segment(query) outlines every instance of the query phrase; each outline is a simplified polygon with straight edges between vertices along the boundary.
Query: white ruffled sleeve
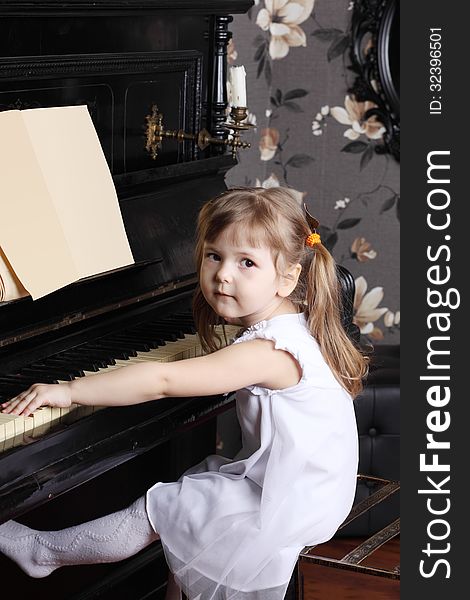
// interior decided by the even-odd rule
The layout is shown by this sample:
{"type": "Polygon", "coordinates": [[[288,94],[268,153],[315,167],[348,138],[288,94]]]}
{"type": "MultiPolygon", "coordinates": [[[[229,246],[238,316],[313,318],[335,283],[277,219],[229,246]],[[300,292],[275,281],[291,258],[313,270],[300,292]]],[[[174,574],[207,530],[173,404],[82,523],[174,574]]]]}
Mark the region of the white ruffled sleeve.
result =
{"type": "MultiPolygon", "coordinates": [[[[332,388],[337,389],[341,387],[327,366],[325,369],[325,362],[315,338],[306,332],[300,337],[297,328],[293,331],[275,319],[273,322],[263,321],[249,327],[236,338],[233,343],[241,343],[255,339],[265,339],[274,342],[274,349],[285,351],[292,355],[300,367],[302,373],[299,382],[290,388],[284,388],[281,392],[290,394],[293,400],[302,400],[306,399],[302,392],[306,387],[310,388],[315,387],[326,389],[332,388]]],[[[281,391],[277,389],[271,389],[255,385],[245,387],[252,393],[261,396],[271,396],[281,391]]]]}

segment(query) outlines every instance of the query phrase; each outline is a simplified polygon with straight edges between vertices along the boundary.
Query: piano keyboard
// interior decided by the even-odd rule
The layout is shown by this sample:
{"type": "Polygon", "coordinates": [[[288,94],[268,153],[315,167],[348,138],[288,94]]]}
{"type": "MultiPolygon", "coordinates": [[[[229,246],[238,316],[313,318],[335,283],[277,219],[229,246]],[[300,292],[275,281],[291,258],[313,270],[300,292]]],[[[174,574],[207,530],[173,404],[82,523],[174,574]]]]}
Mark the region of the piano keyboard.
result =
{"type": "MultiPolygon", "coordinates": [[[[148,361],[169,362],[200,356],[204,353],[189,315],[176,315],[170,319],[164,319],[142,323],[131,328],[96,339],[47,358],[22,369],[18,374],[5,376],[0,375],[0,401],[4,401],[27,389],[32,383],[53,383],[67,381],[81,377],[88,377],[136,363],[148,361]]],[[[0,452],[32,441],[42,436],[57,424],[66,425],[92,413],[103,407],[73,405],[67,408],[41,407],[28,417],[0,413],[0,452]]],[[[222,326],[217,326],[217,333],[221,336],[223,345],[230,341],[238,331],[239,327],[225,325],[225,340],[222,326]]]]}

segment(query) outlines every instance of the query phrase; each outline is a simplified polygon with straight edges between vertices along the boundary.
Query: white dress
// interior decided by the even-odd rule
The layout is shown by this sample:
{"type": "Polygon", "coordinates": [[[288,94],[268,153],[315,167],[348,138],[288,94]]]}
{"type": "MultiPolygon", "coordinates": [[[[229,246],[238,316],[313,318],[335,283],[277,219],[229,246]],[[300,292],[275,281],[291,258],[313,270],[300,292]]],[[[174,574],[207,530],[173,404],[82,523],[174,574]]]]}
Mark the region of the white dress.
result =
{"type": "Polygon", "coordinates": [[[161,538],[167,561],[179,585],[190,600],[234,599],[239,600],[282,600],[284,596],[299,554],[304,546],[322,543],[331,538],[350,511],[355,493],[358,462],[358,436],[352,399],[336,380],[321,354],[316,341],[310,334],[303,314],[286,314],[249,326],[233,343],[240,343],[257,338],[273,340],[276,348],[288,351],[296,358],[302,370],[301,380],[294,386],[279,391],[251,385],[236,393],[237,415],[241,426],[243,447],[233,460],[213,455],[189,470],[175,483],[156,483],[147,493],[147,509],[152,525],[161,538]]]}

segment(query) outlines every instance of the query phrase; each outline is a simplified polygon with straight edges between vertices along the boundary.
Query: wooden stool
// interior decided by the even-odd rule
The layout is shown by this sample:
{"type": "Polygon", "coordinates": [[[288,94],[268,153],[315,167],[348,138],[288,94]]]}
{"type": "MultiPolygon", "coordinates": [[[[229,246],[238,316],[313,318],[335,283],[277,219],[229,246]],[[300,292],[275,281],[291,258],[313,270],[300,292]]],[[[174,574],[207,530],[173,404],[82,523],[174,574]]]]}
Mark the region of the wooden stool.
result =
{"type": "MultiPolygon", "coordinates": [[[[309,574],[315,580],[313,584],[318,591],[314,597],[324,600],[331,598],[336,600],[349,599],[391,600],[399,597],[400,565],[383,565],[374,564],[374,553],[400,533],[400,519],[397,519],[355,547],[339,559],[323,555],[324,544],[304,548],[301,553],[286,598],[295,598],[302,600],[303,596],[302,584],[303,576],[302,569],[308,564],[309,574]],[[357,589],[357,596],[353,595],[357,589]],[[365,560],[367,564],[362,564],[365,560]]],[[[400,482],[359,475],[358,479],[364,480],[377,485],[377,489],[371,495],[355,505],[346,519],[337,531],[342,529],[352,521],[399,490],[400,482]]]]}

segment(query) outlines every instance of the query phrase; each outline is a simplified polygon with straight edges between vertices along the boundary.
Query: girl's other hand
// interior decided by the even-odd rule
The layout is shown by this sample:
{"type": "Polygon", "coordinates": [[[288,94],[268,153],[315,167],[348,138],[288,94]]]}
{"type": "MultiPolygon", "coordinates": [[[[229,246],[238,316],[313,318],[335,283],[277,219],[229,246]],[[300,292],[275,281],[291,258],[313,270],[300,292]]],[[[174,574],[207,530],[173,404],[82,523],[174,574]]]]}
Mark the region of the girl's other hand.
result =
{"type": "Polygon", "coordinates": [[[50,406],[64,408],[71,406],[71,392],[70,388],[66,383],[62,384],[42,384],[34,384],[29,388],[7,402],[0,404],[0,409],[3,413],[28,416],[41,406],[50,406]]]}

